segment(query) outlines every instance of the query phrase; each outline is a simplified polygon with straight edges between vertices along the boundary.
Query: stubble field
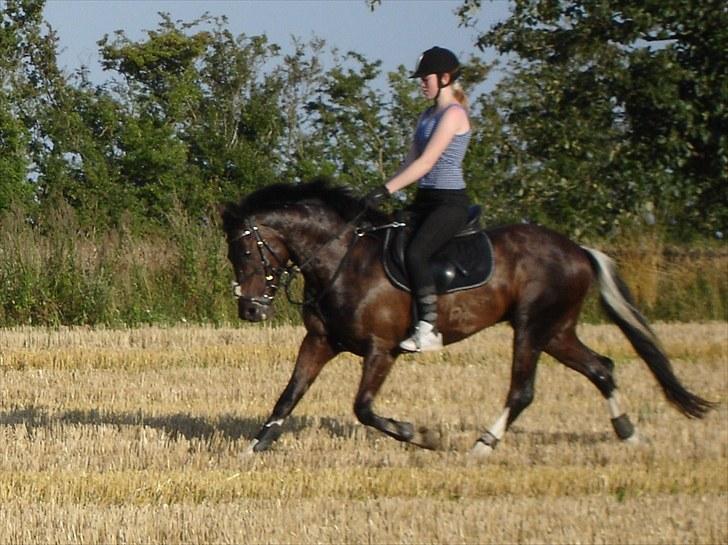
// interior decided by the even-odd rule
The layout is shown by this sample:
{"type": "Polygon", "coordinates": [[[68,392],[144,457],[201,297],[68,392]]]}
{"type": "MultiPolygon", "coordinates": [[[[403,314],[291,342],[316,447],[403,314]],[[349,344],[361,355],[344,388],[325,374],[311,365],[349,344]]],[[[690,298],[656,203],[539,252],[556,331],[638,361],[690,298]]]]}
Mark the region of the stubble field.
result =
{"type": "Polygon", "coordinates": [[[631,448],[614,439],[604,400],[587,380],[544,356],[539,367],[535,399],[486,463],[473,461],[466,452],[500,413],[509,380],[511,329],[499,326],[438,353],[400,358],[375,404],[379,413],[431,426],[443,435],[443,450],[431,452],[404,445],[357,424],[351,408],[359,376],[359,359],[345,354],[330,363],[285,425],[286,432],[270,452],[249,458],[242,455],[287,381],[303,330],[297,327],[187,327],[116,330],[23,328],[4,330],[0,336],[0,543],[691,543],[727,543],[728,536],[728,323],[660,324],[655,326],[685,386],[720,405],[704,421],[687,420],[666,403],[656,382],[614,325],[582,326],[581,335],[592,348],[613,358],[624,404],[647,443],[631,448]]]}

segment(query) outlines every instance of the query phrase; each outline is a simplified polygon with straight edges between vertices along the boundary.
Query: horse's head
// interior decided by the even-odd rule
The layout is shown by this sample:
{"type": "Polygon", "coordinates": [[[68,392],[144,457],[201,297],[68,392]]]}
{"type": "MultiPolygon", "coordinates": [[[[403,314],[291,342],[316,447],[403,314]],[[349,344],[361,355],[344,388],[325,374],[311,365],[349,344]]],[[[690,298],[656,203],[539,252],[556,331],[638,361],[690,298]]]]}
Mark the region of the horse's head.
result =
{"type": "Polygon", "coordinates": [[[223,209],[223,219],[227,236],[228,258],[233,266],[235,278],[232,284],[234,295],[237,299],[239,317],[245,320],[255,322],[271,319],[274,314],[273,301],[281,274],[286,270],[286,265],[289,259],[289,252],[280,235],[273,229],[257,222],[255,218],[234,218],[234,210],[223,209]]]}
{"type": "MultiPolygon", "coordinates": [[[[354,196],[348,188],[332,186],[323,178],[312,182],[297,184],[275,184],[258,189],[245,197],[237,204],[228,204],[221,209],[223,226],[228,242],[228,256],[235,270],[234,292],[238,300],[239,314],[242,319],[253,321],[269,319],[273,316],[272,302],[280,275],[290,269],[286,266],[290,259],[303,261],[295,263],[303,269],[314,257],[318,258],[322,249],[330,250],[344,232],[363,216],[371,221],[383,218],[382,214],[365,209],[362,201],[354,196]]],[[[341,262],[334,258],[324,265],[333,269],[325,271],[326,281],[334,274],[333,270],[341,262]]],[[[338,243],[339,251],[346,252],[346,244],[338,243]]]]}

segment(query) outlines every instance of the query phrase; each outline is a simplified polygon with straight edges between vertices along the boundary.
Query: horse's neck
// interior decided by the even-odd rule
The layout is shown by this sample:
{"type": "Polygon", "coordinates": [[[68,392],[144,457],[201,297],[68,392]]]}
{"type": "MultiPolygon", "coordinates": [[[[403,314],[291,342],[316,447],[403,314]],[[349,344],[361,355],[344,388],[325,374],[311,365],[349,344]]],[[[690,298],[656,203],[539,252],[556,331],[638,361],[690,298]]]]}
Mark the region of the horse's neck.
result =
{"type": "Polygon", "coordinates": [[[284,237],[295,264],[304,269],[304,273],[313,272],[318,275],[327,276],[332,268],[336,267],[346,252],[353,228],[332,212],[313,215],[290,214],[286,217],[282,217],[278,223],[278,228],[284,237]]]}

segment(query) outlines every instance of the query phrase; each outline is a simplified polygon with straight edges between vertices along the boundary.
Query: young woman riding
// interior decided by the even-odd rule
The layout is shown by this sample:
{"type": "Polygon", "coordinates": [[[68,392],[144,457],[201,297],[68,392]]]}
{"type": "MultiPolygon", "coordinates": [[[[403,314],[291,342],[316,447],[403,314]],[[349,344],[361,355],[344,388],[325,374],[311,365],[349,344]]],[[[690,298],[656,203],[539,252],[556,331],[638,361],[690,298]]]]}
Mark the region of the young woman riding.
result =
{"type": "Polygon", "coordinates": [[[400,343],[401,348],[408,351],[430,351],[442,348],[442,336],[437,329],[437,297],[434,280],[429,264],[430,258],[466,224],[469,202],[465,187],[461,164],[471,136],[466,97],[456,80],[459,75],[460,64],[456,56],[449,50],[435,46],[422,54],[411,77],[420,79],[422,91],[425,97],[434,101],[433,105],[420,115],[409,152],[397,173],[382,186],[367,194],[366,201],[369,206],[376,207],[390,194],[418,181],[417,193],[412,207],[416,213],[416,230],[406,251],[406,260],[418,314],[418,320],[413,335],[400,343]]]}

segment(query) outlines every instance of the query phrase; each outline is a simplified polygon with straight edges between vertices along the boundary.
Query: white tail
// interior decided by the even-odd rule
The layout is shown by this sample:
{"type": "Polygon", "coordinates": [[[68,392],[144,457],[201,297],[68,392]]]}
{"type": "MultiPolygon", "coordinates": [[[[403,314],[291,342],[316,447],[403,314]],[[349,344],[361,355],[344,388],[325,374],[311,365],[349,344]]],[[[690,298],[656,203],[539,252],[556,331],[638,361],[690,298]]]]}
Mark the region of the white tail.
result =
{"type": "Polygon", "coordinates": [[[597,265],[596,270],[599,283],[599,289],[605,304],[611,308],[615,313],[657,346],[661,348],[661,343],[651,328],[647,325],[646,320],[634,305],[629,294],[617,274],[614,260],[599,250],[583,247],[593,258],[597,265]]]}
{"type": "Polygon", "coordinates": [[[657,337],[634,304],[628,289],[617,273],[614,261],[602,252],[590,248],[582,247],[589,255],[599,282],[600,299],[605,310],[626,336],[639,355],[646,363],[662,387],[667,398],[688,417],[702,418],[714,404],[699,397],[685,389],[673,372],[671,364],[657,337]]]}

